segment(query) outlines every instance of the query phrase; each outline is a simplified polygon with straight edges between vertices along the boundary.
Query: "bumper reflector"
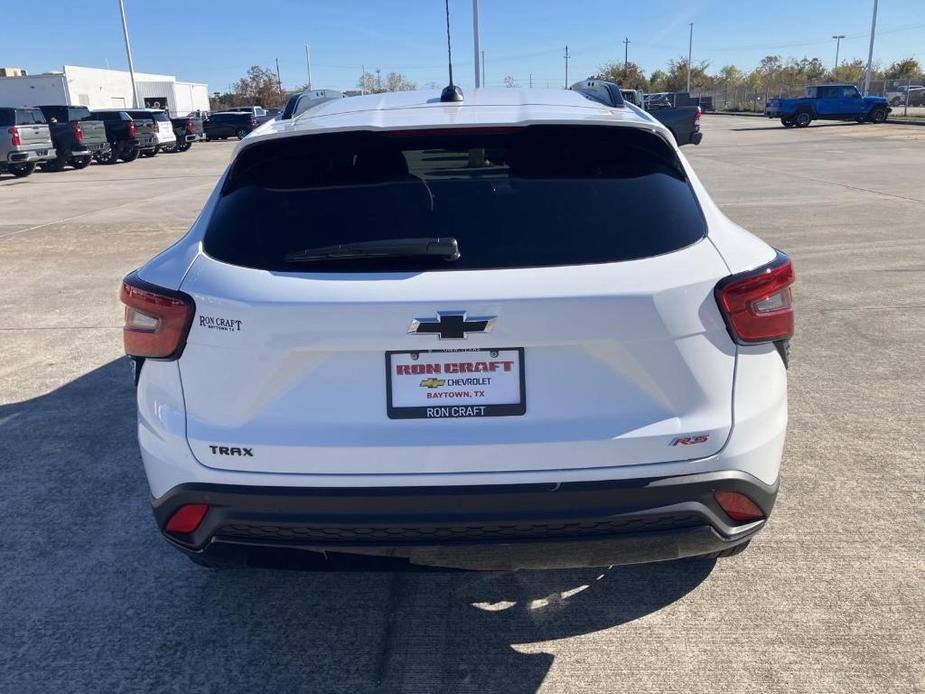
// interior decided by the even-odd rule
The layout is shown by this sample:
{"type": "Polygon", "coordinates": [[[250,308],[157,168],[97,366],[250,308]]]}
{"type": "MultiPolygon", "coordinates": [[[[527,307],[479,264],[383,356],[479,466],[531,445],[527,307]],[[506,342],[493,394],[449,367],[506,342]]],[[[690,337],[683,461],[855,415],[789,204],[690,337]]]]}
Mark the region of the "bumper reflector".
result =
{"type": "Polygon", "coordinates": [[[732,520],[740,522],[749,522],[763,519],[765,516],[759,507],[750,499],[741,493],[729,491],[715,491],[714,496],[719,505],[732,520]]]}
{"type": "Polygon", "coordinates": [[[165,530],[170,533],[190,533],[196,530],[205,516],[209,508],[207,504],[196,503],[183,505],[171,516],[166,525],[165,530]]]}

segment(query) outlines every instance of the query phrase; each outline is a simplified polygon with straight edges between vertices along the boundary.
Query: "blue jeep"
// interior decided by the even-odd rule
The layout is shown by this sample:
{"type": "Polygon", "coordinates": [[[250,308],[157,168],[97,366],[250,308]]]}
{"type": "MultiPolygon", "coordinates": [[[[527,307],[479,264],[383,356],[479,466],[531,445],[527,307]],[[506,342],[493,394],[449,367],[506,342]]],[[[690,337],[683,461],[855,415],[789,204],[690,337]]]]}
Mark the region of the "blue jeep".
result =
{"type": "Polygon", "coordinates": [[[862,97],[859,91],[853,84],[825,84],[806,87],[806,92],[803,97],[786,99],[772,98],[767,101],[765,115],[769,118],[779,118],[785,127],[806,127],[814,120],[855,120],[860,123],[867,121],[877,123],[885,122],[891,110],[885,98],[872,96],[862,97]]]}

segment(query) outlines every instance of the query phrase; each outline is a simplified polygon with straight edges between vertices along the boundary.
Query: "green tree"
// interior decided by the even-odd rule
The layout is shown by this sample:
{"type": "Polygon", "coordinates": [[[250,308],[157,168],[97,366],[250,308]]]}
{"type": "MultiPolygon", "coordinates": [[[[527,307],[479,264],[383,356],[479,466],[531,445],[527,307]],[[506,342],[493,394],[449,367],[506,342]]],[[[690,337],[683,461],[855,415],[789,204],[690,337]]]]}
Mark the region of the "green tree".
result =
{"type": "MultiPolygon", "coordinates": [[[[666,91],[685,91],[687,86],[688,63],[686,57],[682,56],[667,63],[668,71],[665,83],[666,91]]],[[[702,61],[691,66],[691,91],[702,91],[713,87],[713,78],[706,73],[709,66],[709,61],[702,61]]]]}
{"type": "Polygon", "coordinates": [[[594,78],[595,79],[617,83],[621,87],[625,89],[645,89],[648,85],[645,75],[639,66],[633,62],[625,63],[620,62],[618,63],[608,63],[601,66],[594,78]]]}
{"type": "Polygon", "coordinates": [[[664,71],[660,69],[656,69],[649,77],[648,88],[650,92],[668,91],[667,84],[668,74],[664,71]]]}
{"type": "Polygon", "coordinates": [[[907,57],[891,64],[884,72],[884,79],[895,80],[918,77],[923,73],[922,67],[918,60],[912,57],[907,57]]]}
{"type": "Polygon", "coordinates": [[[857,59],[849,63],[844,61],[829,73],[829,77],[832,81],[856,84],[863,80],[866,68],[866,63],[861,59],[857,59]]]}
{"type": "Polygon", "coordinates": [[[237,101],[242,102],[242,105],[258,105],[269,108],[282,106],[286,100],[286,95],[279,87],[276,73],[268,68],[255,65],[248,70],[246,75],[235,82],[233,86],[233,90],[237,101]]]}
{"type": "Polygon", "coordinates": [[[377,70],[376,73],[366,72],[362,73],[357,82],[357,86],[366,93],[378,93],[400,91],[408,91],[416,89],[417,85],[406,78],[399,72],[391,72],[387,74],[383,80],[381,72],[377,70]]]}
{"type": "Polygon", "coordinates": [[[721,83],[724,86],[733,87],[741,83],[744,78],[744,74],[734,65],[731,64],[723,66],[720,70],[717,81],[721,83]]]}

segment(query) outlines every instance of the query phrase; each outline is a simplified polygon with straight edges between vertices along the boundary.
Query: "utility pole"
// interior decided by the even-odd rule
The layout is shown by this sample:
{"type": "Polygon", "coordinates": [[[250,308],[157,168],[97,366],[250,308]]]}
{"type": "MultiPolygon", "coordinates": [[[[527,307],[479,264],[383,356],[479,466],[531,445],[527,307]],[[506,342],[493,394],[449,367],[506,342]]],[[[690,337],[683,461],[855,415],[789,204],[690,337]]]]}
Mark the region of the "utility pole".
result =
{"type": "Polygon", "coordinates": [[[478,0],[472,0],[473,27],[475,78],[475,87],[478,88],[481,86],[480,71],[480,41],[479,30],[478,7],[478,0]]]}
{"type": "Polygon", "coordinates": [[[365,76],[366,78],[365,64],[361,66],[361,78],[360,82],[361,90],[361,95],[365,95],[365,87],[366,83],[365,76]]]}
{"type": "Polygon", "coordinates": [[[564,57],[565,61],[565,88],[568,89],[568,73],[569,59],[570,59],[568,47],[566,44],[565,49],[565,53],[564,57]]]}
{"type": "Polygon", "coordinates": [[[381,76],[381,69],[377,67],[376,71],[377,79],[377,89],[380,93],[382,89],[381,76]]]}
{"type": "Polygon", "coordinates": [[[485,71],[485,52],[483,49],[481,52],[481,84],[486,86],[485,71]]]}
{"type": "Polygon", "coordinates": [[[687,92],[689,96],[691,87],[691,71],[692,67],[691,63],[692,57],[692,45],[693,23],[689,23],[690,28],[689,43],[689,49],[687,69],[687,92]]]}
{"type": "Polygon", "coordinates": [[[623,42],[625,45],[625,49],[624,72],[624,76],[626,76],[628,67],[628,46],[631,41],[626,37],[623,42]]]}
{"type": "Polygon", "coordinates": [[[306,61],[308,77],[308,90],[311,91],[313,87],[312,86],[312,76],[310,60],[310,49],[308,43],[305,46],[306,57],[306,61]]]}
{"type": "Polygon", "coordinates": [[[836,47],[835,62],[833,70],[837,70],[839,63],[839,57],[840,41],[845,38],[845,35],[833,35],[832,38],[836,40],[836,47]]]}
{"type": "Polygon", "coordinates": [[[137,86],[135,77],[133,61],[129,38],[124,4],[123,0],[119,0],[120,11],[127,57],[132,87],[132,100],[133,108],[138,108],[137,86]]]}
{"type": "Polygon", "coordinates": [[[532,73],[530,73],[529,76],[529,86],[532,90],[533,86],[532,73]]]}
{"type": "Polygon", "coordinates": [[[275,60],[277,76],[279,93],[282,93],[282,88],[280,75],[278,58],[275,59],[275,60]]]}
{"type": "Polygon", "coordinates": [[[864,88],[864,96],[868,96],[870,87],[871,77],[872,62],[874,46],[876,25],[878,4],[878,0],[874,0],[872,21],[870,37],[869,52],[867,65],[865,73],[864,88]]]}

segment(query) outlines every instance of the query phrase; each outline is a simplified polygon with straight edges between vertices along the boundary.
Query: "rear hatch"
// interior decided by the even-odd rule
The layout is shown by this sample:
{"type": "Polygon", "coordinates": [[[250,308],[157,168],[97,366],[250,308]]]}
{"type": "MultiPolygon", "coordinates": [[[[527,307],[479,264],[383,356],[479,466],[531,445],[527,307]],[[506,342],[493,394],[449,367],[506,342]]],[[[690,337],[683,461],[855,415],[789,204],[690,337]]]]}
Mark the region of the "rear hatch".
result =
{"type": "Polygon", "coordinates": [[[142,147],[148,147],[157,144],[157,131],[154,120],[149,118],[133,118],[135,126],[136,138],[142,147]]]}
{"type": "Polygon", "coordinates": [[[15,109],[15,120],[21,145],[13,149],[20,151],[37,151],[41,154],[51,149],[53,145],[51,134],[42,112],[38,109],[15,109]]]}
{"type": "Polygon", "coordinates": [[[91,115],[88,109],[84,108],[71,108],[69,114],[69,120],[72,122],[78,122],[82,133],[82,139],[81,143],[88,148],[93,149],[97,148],[107,142],[105,123],[91,115]]]}
{"type": "Polygon", "coordinates": [[[200,463],[216,468],[286,473],[339,474],[392,474],[573,469],[654,463],[704,457],[721,449],[730,429],[735,351],[712,295],[727,267],[705,236],[705,221],[673,148],[652,132],[620,127],[531,126],[503,131],[450,133],[342,133],[260,143],[240,153],[206,233],[203,249],[180,288],[194,298],[198,310],[179,364],[186,405],[188,442],[200,463]],[[460,256],[357,257],[355,249],[329,250],[333,244],[440,237],[436,249],[455,239],[460,256]],[[292,256],[307,247],[326,250],[292,256]]]}

